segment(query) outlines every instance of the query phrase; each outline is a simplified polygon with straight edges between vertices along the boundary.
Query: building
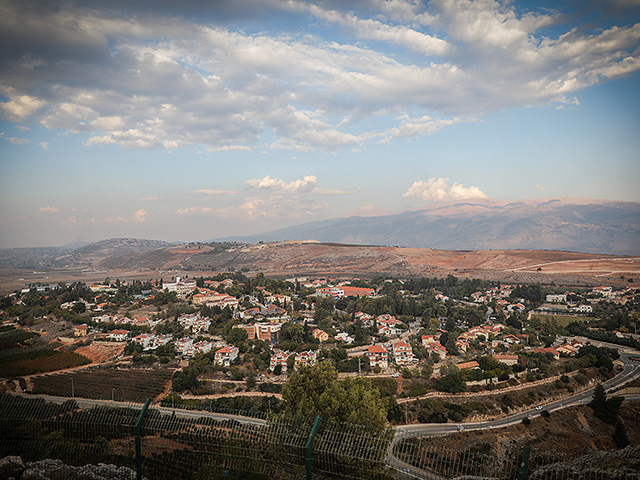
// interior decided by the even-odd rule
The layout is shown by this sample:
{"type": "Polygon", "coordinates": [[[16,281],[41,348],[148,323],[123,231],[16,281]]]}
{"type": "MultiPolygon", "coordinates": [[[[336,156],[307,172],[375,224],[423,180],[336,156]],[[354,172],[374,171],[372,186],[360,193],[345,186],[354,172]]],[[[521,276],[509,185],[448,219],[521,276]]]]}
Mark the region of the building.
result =
{"type": "Polygon", "coordinates": [[[565,302],[567,301],[566,296],[566,294],[557,294],[555,295],[546,295],[546,302],[553,303],[558,303],[565,302]]]}
{"type": "Polygon", "coordinates": [[[256,339],[268,341],[273,344],[277,343],[280,339],[281,329],[282,323],[258,323],[254,324],[256,339]]]}
{"type": "Polygon", "coordinates": [[[498,362],[503,363],[506,365],[513,365],[518,363],[518,356],[516,355],[502,354],[496,354],[492,356],[498,361],[498,362]]]}
{"type": "Polygon", "coordinates": [[[426,347],[430,344],[433,343],[438,343],[438,342],[435,337],[435,335],[422,335],[421,339],[422,343],[423,346],[426,347]]]}
{"type": "Polygon", "coordinates": [[[316,328],[317,329],[314,329],[312,333],[313,337],[317,339],[321,342],[326,342],[329,338],[329,334],[321,330],[316,328]]]}
{"type": "Polygon", "coordinates": [[[397,342],[392,345],[392,349],[394,362],[398,365],[406,365],[414,362],[414,357],[411,345],[405,342],[397,342]]]}
{"type": "Polygon", "coordinates": [[[88,335],[89,327],[86,325],[79,325],[74,328],[74,335],[77,336],[86,336],[88,335]]]}
{"type": "Polygon", "coordinates": [[[470,362],[465,362],[457,364],[456,366],[457,366],[459,370],[468,369],[479,369],[480,367],[477,361],[468,361],[470,362]]]}
{"type": "Polygon", "coordinates": [[[369,364],[372,368],[377,366],[383,369],[388,368],[389,364],[389,357],[388,350],[382,345],[373,345],[368,347],[369,364]]]}
{"type": "Polygon", "coordinates": [[[316,352],[310,350],[308,351],[304,351],[296,354],[295,359],[295,366],[304,365],[315,365],[317,357],[316,356],[316,352]]]}
{"type": "Polygon", "coordinates": [[[269,369],[273,372],[278,365],[280,365],[283,373],[287,373],[287,361],[289,357],[294,354],[293,352],[278,350],[271,356],[269,369]]]}
{"type": "Polygon", "coordinates": [[[216,351],[214,360],[216,364],[229,367],[233,361],[238,357],[239,348],[232,345],[228,345],[216,351]]]}
{"type": "Polygon", "coordinates": [[[447,350],[444,346],[439,343],[431,343],[426,347],[427,351],[430,355],[435,352],[438,356],[439,360],[443,360],[447,355],[447,350]]]}
{"type": "Polygon", "coordinates": [[[120,342],[125,341],[129,334],[129,330],[124,330],[119,329],[111,331],[107,338],[111,340],[118,341],[120,342]]]}

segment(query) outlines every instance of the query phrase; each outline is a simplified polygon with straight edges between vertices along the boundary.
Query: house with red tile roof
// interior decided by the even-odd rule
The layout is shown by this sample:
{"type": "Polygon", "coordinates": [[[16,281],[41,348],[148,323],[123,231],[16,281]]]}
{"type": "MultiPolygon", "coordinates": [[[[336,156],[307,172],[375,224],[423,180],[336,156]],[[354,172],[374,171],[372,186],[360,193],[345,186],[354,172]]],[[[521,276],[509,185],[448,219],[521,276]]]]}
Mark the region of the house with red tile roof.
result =
{"type": "Polygon", "coordinates": [[[233,361],[238,357],[239,348],[232,345],[228,345],[221,348],[215,352],[214,360],[216,364],[229,367],[233,361]]]}
{"type": "Polygon", "coordinates": [[[381,345],[373,345],[368,347],[368,352],[369,362],[372,368],[377,366],[383,369],[388,368],[389,364],[389,355],[388,351],[385,346],[381,345]]]}
{"type": "Polygon", "coordinates": [[[392,350],[394,362],[398,365],[405,365],[413,363],[414,357],[411,346],[409,343],[401,341],[396,343],[392,344],[392,350]]]}

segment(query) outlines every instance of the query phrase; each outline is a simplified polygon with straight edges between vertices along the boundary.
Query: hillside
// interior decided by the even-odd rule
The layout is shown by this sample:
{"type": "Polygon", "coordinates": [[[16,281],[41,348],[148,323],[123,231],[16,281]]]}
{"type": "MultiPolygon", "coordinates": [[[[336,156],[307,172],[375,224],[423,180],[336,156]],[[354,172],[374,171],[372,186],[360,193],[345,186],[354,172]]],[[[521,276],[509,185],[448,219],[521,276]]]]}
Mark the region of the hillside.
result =
{"type": "Polygon", "coordinates": [[[305,240],[312,239],[322,242],[333,242],[366,245],[389,245],[422,248],[483,250],[488,249],[509,249],[564,250],[592,253],[627,255],[640,255],[640,203],[565,198],[546,200],[532,200],[509,203],[487,199],[478,199],[461,203],[434,204],[425,209],[384,216],[337,218],[319,222],[313,222],[256,235],[240,237],[227,237],[223,239],[254,243],[261,241],[305,240]]]}
{"type": "Polygon", "coordinates": [[[640,279],[640,257],[633,257],[546,250],[446,250],[356,245],[310,242],[276,242],[253,244],[226,243],[192,244],[158,247],[153,241],[126,241],[121,248],[109,241],[108,247],[100,242],[69,252],[58,253],[55,249],[22,249],[19,256],[11,257],[11,250],[0,251],[0,288],[10,291],[37,282],[42,283],[100,280],[108,276],[122,278],[151,278],[168,274],[172,276],[201,276],[223,271],[262,272],[268,275],[281,276],[307,275],[347,277],[371,277],[375,275],[402,277],[454,275],[512,282],[527,282],[556,283],[570,285],[588,285],[636,282],[640,279]]]}

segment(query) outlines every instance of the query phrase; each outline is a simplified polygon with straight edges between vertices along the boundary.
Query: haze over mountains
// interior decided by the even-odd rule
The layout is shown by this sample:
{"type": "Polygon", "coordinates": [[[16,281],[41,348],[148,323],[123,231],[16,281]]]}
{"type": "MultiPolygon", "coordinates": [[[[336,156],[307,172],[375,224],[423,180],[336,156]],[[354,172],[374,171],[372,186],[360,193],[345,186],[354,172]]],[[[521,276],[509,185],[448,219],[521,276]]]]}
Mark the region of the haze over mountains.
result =
{"type": "Polygon", "coordinates": [[[366,245],[384,245],[455,250],[513,249],[562,250],[603,254],[640,255],[640,203],[570,198],[557,199],[529,200],[509,203],[491,199],[475,199],[454,203],[439,203],[420,210],[375,217],[358,216],[306,223],[257,235],[226,237],[218,240],[248,242],[294,240],[309,240],[366,245]]]}

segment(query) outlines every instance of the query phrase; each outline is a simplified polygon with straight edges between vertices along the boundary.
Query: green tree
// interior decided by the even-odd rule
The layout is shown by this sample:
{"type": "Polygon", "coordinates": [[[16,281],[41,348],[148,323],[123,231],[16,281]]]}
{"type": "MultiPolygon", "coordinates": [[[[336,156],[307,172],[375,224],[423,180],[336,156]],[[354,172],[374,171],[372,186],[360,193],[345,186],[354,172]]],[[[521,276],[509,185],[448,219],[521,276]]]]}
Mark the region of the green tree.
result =
{"type": "Polygon", "coordinates": [[[383,427],[386,419],[386,403],[381,399],[380,392],[372,386],[369,379],[349,377],[342,381],[338,381],[338,371],[327,361],[311,366],[301,366],[293,372],[288,382],[283,388],[282,393],[285,404],[285,411],[289,414],[309,417],[319,415],[326,419],[383,427]]]}

